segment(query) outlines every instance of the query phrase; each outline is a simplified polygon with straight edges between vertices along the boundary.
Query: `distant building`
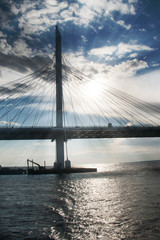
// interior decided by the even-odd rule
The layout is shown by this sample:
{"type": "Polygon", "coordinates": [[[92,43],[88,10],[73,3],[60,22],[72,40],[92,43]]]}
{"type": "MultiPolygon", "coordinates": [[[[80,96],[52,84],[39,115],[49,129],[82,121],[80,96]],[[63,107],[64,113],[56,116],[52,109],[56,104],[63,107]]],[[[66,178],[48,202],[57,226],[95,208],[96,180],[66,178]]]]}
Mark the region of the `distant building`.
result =
{"type": "Polygon", "coordinates": [[[108,123],[108,127],[111,128],[112,126],[113,128],[112,123],[108,123]]]}

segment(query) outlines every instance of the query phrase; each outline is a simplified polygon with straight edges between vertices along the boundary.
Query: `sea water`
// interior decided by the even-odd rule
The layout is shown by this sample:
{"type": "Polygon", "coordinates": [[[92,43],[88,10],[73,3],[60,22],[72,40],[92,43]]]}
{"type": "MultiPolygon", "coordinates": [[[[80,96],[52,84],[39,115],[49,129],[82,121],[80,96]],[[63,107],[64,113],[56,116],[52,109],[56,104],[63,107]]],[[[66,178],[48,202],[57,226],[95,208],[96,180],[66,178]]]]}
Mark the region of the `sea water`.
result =
{"type": "Polygon", "coordinates": [[[96,173],[67,174],[61,175],[26,175],[0,176],[0,239],[3,240],[44,239],[75,239],[87,240],[92,239],[117,240],[121,239],[134,240],[160,240],[160,161],[152,161],[152,162],[128,163],[107,165],[96,173]]]}

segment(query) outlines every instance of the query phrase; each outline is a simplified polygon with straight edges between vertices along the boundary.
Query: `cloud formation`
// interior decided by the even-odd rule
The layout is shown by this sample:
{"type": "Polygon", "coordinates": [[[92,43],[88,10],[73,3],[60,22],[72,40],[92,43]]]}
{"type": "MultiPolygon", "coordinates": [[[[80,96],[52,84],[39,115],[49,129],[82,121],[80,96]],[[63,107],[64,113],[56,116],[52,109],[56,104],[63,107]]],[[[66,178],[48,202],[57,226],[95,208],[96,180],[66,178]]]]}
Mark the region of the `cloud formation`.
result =
{"type": "Polygon", "coordinates": [[[0,53],[0,60],[1,66],[8,68],[9,68],[18,72],[23,73],[28,73],[28,71],[33,71],[33,72],[39,69],[43,66],[48,62],[49,62],[50,58],[48,57],[39,56],[35,56],[31,58],[20,56],[14,56],[16,55],[9,56],[5,54],[0,53]]]}
{"type": "MultiPolygon", "coordinates": [[[[20,15],[18,22],[18,26],[23,32],[26,37],[31,34],[35,34],[40,35],[43,31],[47,31],[49,27],[54,25],[58,22],[60,24],[64,24],[67,22],[72,22],[77,25],[89,26],[94,21],[98,19],[99,22],[101,18],[104,18],[112,15],[113,12],[117,11],[124,15],[136,15],[136,10],[134,5],[137,1],[125,3],[121,0],[115,0],[117,1],[109,0],[103,0],[98,3],[98,5],[96,1],[87,0],[89,1],[80,0],[70,3],[70,1],[65,1],[59,2],[56,0],[51,1],[49,0],[39,1],[35,1],[31,2],[31,1],[26,0],[23,2],[19,2],[17,3],[13,1],[11,5],[11,13],[14,15],[20,15]]],[[[128,28],[125,24],[123,20],[121,20],[117,23],[128,28]]]]}
{"type": "MultiPolygon", "coordinates": [[[[124,62],[123,57],[140,59],[146,61],[149,66],[158,67],[157,60],[150,64],[142,56],[144,56],[146,52],[153,52],[157,49],[152,44],[141,42],[139,38],[135,39],[133,32],[141,30],[141,34],[147,34],[146,26],[133,24],[132,18],[137,19],[139,2],[138,0],[103,0],[98,2],[90,0],[86,1],[84,0],[70,1],[66,0],[62,1],[54,0],[44,0],[32,1],[28,0],[20,1],[16,0],[16,1],[11,0],[10,4],[5,1],[1,1],[1,15],[0,44],[0,51],[4,57],[6,66],[25,72],[27,68],[32,69],[37,69],[29,64],[29,58],[33,59],[37,55],[39,59],[43,56],[52,56],[54,51],[54,34],[53,27],[58,23],[63,36],[64,53],[68,51],[68,45],[73,53],[74,51],[76,56],[77,52],[83,51],[80,61],[84,58],[85,64],[90,64],[100,58],[101,64],[106,63],[113,66],[124,62]],[[11,58],[13,63],[16,63],[13,59],[17,59],[17,64],[14,68],[11,62],[11,58]],[[129,34],[132,34],[132,38],[129,38],[129,34]],[[120,39],[116,39],[118,35],[120,39]],[[28,58],[28,61],[23,59],[28,58]]],[[[90,69],[97,72],[97,67],[90,67],[90,69]]],[[[155,33],[152,39],[157,39],[157,35],[155,33]]],[[[0,63],[4,67],[4,62],[0,63]]]]}
{"type": "Polygon", "coordinates": [[[121,58],[128,54],[136,52],[145,51],[153,51],[154,49],[148,46],[144,45],[133,44],[129,44],[121,42],[116,46],[112,46],[114,45],[108,46],[104,46],[100,48],[95,48],[90,50],[88,54],[91,55],[95,55],[100,57],[111,56],[114,54],[119,58],[121,58]]]}

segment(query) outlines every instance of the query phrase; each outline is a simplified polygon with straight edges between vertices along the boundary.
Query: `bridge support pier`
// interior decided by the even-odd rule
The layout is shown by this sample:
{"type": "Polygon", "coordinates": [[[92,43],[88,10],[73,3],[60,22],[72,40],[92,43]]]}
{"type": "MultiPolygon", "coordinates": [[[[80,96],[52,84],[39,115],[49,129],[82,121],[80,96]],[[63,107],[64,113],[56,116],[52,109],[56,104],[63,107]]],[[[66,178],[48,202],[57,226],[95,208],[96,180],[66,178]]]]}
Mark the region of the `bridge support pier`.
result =
{"type": "Polygon", "coordinates": [[[59,135],[56,139],[56,162],[54,164],[54,168],[56,168],[60,169],[64,168],[64,140],[63,136],[59,135]]]}

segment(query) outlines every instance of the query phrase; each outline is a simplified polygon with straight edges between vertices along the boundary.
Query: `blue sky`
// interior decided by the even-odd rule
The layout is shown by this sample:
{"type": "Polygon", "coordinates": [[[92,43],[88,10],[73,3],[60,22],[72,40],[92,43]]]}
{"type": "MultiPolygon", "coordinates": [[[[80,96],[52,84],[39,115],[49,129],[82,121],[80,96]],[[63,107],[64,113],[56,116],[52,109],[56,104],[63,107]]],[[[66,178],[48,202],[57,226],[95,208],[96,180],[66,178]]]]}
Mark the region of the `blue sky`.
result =
{"type": "MultiPolygon", "coordinates": [[[[74,66],[97,80],[102,79],[108,84],[149,102],[159,103],[160,75],[160,20],[159,15],[160,5],[160,1],[156,0],[103,0],[99,1],[89,0],[70,1],[42,0],[31,1],[27,0],[8,1],[2,0],[0,5],[0,80],[2,84],[30,73],[38,69],[46,63],[53,56],[55,45],[54,41],[55,35],[54,30],[57,23],[62,36],[62,49],[65,56],[74,66]]],[[[124,139],[108,139],[110,140],[70,141],[69,146],[70,158],[76,163],[88,163],[97,162],[102,163],[122,161],[130,161],[155,159],[159,159],[160,152],[158,147],[160,143],[159,139],[134,139],[130,140],[124,139]]],[[[53,159],[52,149],[54,153],[54,144],[43,141],[38,142],[19,142],[1,143],[2,153],[3,165],[12,162],[16,165],[20,162],[25,164],[26,159],[33,156],[35,160],[43,161],[43,159],[51,163],[53,159]],[[6,151],[8,145],[11,153],[12,159],[6,151]]]]}

